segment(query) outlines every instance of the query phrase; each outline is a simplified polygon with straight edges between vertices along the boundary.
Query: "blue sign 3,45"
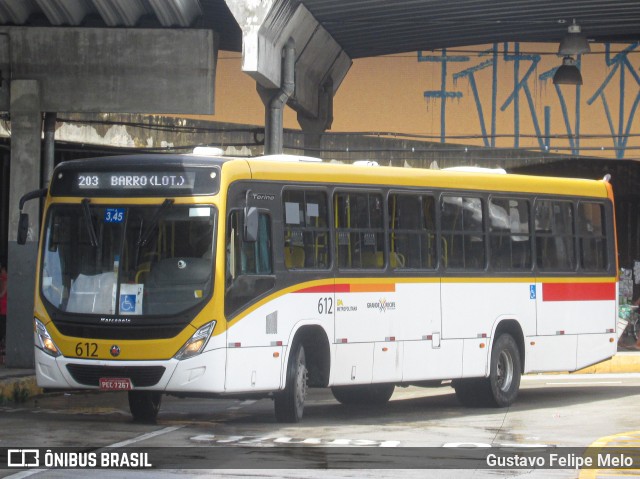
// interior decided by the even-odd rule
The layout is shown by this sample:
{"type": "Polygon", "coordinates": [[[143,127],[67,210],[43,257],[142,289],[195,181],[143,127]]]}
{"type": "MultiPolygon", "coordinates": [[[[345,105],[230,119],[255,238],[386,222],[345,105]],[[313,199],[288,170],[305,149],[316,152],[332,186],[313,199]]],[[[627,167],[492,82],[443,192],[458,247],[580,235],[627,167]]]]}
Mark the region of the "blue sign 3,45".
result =
{"type": "Polygon", "coordinates": [[[125,208],[106,208],[104,218],[104,223],[120,223],[124,221],[125,208]]]}

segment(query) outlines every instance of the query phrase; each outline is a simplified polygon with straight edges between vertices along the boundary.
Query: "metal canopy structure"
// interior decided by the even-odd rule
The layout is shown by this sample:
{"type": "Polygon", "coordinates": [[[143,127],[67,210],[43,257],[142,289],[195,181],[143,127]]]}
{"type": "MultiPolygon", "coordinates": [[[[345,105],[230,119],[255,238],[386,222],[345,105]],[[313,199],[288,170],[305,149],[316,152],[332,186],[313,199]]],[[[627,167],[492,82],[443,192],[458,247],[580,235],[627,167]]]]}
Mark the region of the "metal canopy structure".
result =
{"type": "Polygon", "coordinates": [[[382,0],[304,0],[303,3],[351,57],[356,58],[423,50],[511,41],[528,42],[559,42],[566,33],[568,26],[575,18],[589,39],[599,42],[632,42],[640,40],[640,2],[628,0],[409,0],[386,1],[382,0]]]}
{"type": "MultiPolygon", "coordinates": [[[[305,7],[352,59],[413,51],[511,41],[528,42],[559,42],[575,18],[589,39],[596,42],[634,42],[640,40],[640,2],[634,0],[474,0],[301,0],[305,7]]],[[[190,27],[212,29],[219,33],[221,50],[242,51],[242,33],[228,7],[227,3],[274,3],[269,1],[253,2],[214,0],[0,0],[0,25],[112,27],[190,27]]]]}

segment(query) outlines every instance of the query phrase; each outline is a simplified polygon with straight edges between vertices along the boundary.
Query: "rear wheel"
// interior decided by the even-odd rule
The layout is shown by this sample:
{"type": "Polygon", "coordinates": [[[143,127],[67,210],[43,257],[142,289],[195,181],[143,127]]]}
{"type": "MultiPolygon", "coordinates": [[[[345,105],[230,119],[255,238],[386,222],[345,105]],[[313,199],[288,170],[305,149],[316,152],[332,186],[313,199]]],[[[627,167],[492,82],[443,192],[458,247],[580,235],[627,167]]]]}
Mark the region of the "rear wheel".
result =
{"type": "Polygon", "coordinates": [[[491,356],[490,373],[488,378],[459,379],[452,382],[457,398],[461,404],[467,407],[506,407],[511,405],[515,400],[518,394],[521,376],[521,362],[520,353],[514,338],[509,334],[502,334],[495,341],[491,356]]]}
{"type": "Polygon", "coordinates": [[[150,391],[128,391],[128,398],[130,410],[135,422],[146,423],[155,423],[160,407],[162,396],[160,392],[150,391]]]}
{"type": "Polygon", "coordinates": [[[488,379],[490,396],[494,407],[506,407],[511,405],[515,400],[518,394],[521,377],[521,362],[520,353],[516,343],[512,336],[508,334],[502,334],[496,341],[494,345],[491,357],[491,366],[490,375],[488,379]]]}
{"type": "Polygon", "coordinates": [[[274,408],[277,421],[288,423],[297,423],[302,419],[307,389],[307,375],[306,360],[304,348],[301,343],[297,343],[292,350],[288,363],[285,390],[278,392],[274,395],[274,408]]]}
{"type": "Polygon", "coordinates": [[[379,405],[387,403],[391,397],[395,388],[395,384],[369,384],[365,385],[345,386],[335,386],[331,388],[333,394],[336,400],[345,405],[379,405]]]}

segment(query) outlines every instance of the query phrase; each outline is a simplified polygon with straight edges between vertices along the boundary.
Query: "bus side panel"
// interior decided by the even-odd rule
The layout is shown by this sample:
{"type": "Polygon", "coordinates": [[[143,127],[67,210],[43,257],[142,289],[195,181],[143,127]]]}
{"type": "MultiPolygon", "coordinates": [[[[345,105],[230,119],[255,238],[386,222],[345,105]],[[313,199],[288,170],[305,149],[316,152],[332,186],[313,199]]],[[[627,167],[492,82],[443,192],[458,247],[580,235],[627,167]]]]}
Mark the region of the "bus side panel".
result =
{"type": "Polygon", "coordinates": [[[335,355],[331,372],[331,385],[337,385],[371,384],[372,380],[372,374],[374,349],[374,343],[354,343],[350,344],[337,344],[335,348],[335,355]]]}
{"type": "Polygon", "coordinates": [[[528,355],[527,362],[528,366],[527,371],[532,372],[571,371],[576,369],[576,360],[578,339],[578,335],[557,335],[553,336],[539,336],[528,339],[536,344],[527,351],[528,355]]]}
{"type": "Polygon", "coordinates": [[[477,338],[475,339],[464,339],[463,356],[463,364],[462,377],[482,377],[487,376],[489,367],[488,354],[490,350],[489,346],[491,339],[489,338],[477,338]]]}
{"type": "Polygon", "coordinates": [[[166,387],[167,391],[196,392],[207,392],[220,393],[224,392],[225,377],[224,376],[224,365],[226,358],[226,350],[224,347],[206,351],[200,355],[187,360],[179,361],[166,387]]]}
{"type": "Polygon", "coordinates": [[[461,377],[462,372],[463,340],[450,340],[442,341],[433,339],[422,341],[406,341],[404,344],[404,361],[403,382],[439,379],[453,379],[461,377]]]}
{"type": "Polygon", "coordinates": [[[266,347],[228,348],[227,353],[227,359],[226,392],[239,392],[268,391],[278,389],[282,365],[283,347],[278,345],[273,347],[266,347]]]}
{"type": "MultiPolygon", "coordinates": [[[[333,324],[333,292],[316,292],[314,288],[302,288],[295,292],[279,296],[256,307],[233,321],[227,332],[228,348],[226,370],[226,392],[250,392],[259,390],[277,390],[282,388],[286,362],[291,346],[289,342],[293,337],[291,333],[301,321],[322,326],[331,339],[333,324]],[[280,352],[276,358],[273,354],[280,352]]],[[[333,285],[326,287],[331,290],[333,285]]]]}
{"type": "Polygon", "coordinates": [[[580,335],[578,338],[577,362],[576,367],[578,369],[586,367],[613,356],[617,350],[617,341],[615,341],[616,335],[613,333],[606,333],[604,334],[580,335]],[[610,341],[613,337],[614,341],[610,341]]]}
{"type": "Polygon", "coordinates": [[[500,317],[505,318],[510,317],[518,322],[522,328],[524,337],[535,334],[536,308],[535,298],[531,297],[531,282],[509,282],[497,280],[493,282],[475,282],[471,280],[443,279],[442,288],[442,313],[443,339],[462,338],[477,338],[483,335],[490,336],[496,319],[500,317]]]}
{"type": "Polygon", "coordinates": [[[402,379],[402,370],[403,342],[396,341],[392,342],[376,342],[374,345],[374,356],[373,363],[372,382],[376,383],[385,382],[400,382],[402,379]]]}
{"type": "Polygon", "coordinates": [[[596,280],[592,282],[547,282],[537,283],[538,322],[537,333],[541,335],[570,334],[597,334],[604,333],[616,327],[616,284],[612,281],[600,281],[596,280]]]}

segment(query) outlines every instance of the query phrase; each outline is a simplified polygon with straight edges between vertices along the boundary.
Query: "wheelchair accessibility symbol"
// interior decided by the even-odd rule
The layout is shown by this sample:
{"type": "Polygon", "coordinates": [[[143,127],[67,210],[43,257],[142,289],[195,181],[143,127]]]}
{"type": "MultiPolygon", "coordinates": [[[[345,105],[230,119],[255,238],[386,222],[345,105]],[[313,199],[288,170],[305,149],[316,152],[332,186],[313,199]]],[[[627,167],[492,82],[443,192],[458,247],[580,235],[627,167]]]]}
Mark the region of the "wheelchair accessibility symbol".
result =
{"type": "Polygon", "coordinates": [[[120,313],[131,313],[135,312],[136,308],[136,294],[122,294],[120,297],[120,313]]]}

